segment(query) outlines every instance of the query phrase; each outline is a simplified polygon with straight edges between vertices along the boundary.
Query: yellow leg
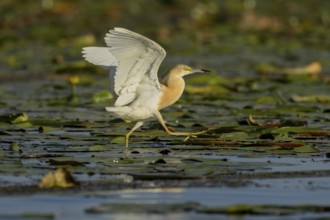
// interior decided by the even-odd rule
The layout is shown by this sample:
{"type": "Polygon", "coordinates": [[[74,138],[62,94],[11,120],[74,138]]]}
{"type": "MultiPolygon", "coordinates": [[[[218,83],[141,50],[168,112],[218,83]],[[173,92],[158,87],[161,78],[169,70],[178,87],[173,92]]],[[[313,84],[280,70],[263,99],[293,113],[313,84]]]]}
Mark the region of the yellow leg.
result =
{"type": "MultiPolygon", "coordinates": [[[[166,125],[160,112],[159,111],[155,113],[155,115],[158,120],[164,129],[169,135],[178,136],[187,136],[189,137],[194,136],[205,133],[207,131],[193,132],[173,132],[168,129],[166,125]]],[[[184,139],[187,140],[187,139],[188,138],[184,139]]]]}
{"type": "Polygon", "coordinates": [[[128,148],[129,138],[132,133],[137,129],[143,125],[143,122],[142,121],[138,121],[134,126],[125,136],[125,147],[128,148]]]}

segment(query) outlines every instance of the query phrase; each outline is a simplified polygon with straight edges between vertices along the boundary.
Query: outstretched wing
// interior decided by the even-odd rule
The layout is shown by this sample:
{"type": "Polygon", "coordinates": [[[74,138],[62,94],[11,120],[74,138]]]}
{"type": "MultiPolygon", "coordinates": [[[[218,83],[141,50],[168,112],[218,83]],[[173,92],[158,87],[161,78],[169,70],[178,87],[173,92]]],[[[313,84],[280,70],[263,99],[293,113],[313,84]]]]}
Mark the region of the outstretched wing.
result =
{"type": "Polygon", "coordinates": [[[160,86],[157,73],[160,65],[166,54],[165,50],[157,43],[141,35],[125,29],[123,28],[114,28],[105,36],[105,41],[111,54],[114,56],[118,63],[116,70],[113,74],[114,87],[114,91],[118,96],[115,106],[123,106],[128,104],[136,98],[136,92],[137,88],[143,79],[147,76],[149,82],[153,84],[160,89],[160,86]]]}
{"type": "Polygon", "coordinates": [[[119,64],[118,63],[115,57],[112,55],[107,47],[86,47],[82,49],[83,57],[89,62],[103,68],[108,70],[110,66],[116,66],[119,64]]]}
{"type": "MultiPolygon", "coordinates": [[[[113,79],[117,69],[118,63],[117,59],[110,53],[109,48],[105,47],[86,47],[82,49],[83,57],[89,62],[103,68],[110,71],[110,78],[113,79]]],[[[110,85],[110,90],[113,95],[117,95],[114,90],[114,80],[111,80],[110,85]]]]}

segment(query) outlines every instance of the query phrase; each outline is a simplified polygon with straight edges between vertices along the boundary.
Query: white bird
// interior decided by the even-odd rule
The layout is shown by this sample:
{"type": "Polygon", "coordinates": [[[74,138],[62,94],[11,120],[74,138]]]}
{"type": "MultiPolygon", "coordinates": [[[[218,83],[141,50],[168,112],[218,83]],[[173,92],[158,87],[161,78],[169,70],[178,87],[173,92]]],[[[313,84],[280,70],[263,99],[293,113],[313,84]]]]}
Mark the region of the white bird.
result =
{"type": "Polygon", "coordinates": [[[169,135],[184,136],[190,136],[200,134],[201,132],[194,133],[178,132],[173,132],[168,129],[159,110],[160,110],[175,103],[180,97],[184,91],[185,83],[183,76],[198,72],[209,72],[208,70],[200,69],[193,69],[188,66],[180,64],[169,70],[159,81],[158,76],[158,69],[166,54],[165,50],[157,43],[141,35],[123,28],[114,28],[107,33],[105,37],[106,47],[85,47],[82,52],[85,59],[91,63],[97,65],[110,71],[111,84],[110,89],[116,100],[113,107],[106,107],[106,111],[110,112],[123,119],[129,121],[136,121],[135,125],[125,136],[125,146],[128,147],[129,138],[131,134],[143,124],[144,120],[152,117],[156,117],[164,129],[169,135]]]}

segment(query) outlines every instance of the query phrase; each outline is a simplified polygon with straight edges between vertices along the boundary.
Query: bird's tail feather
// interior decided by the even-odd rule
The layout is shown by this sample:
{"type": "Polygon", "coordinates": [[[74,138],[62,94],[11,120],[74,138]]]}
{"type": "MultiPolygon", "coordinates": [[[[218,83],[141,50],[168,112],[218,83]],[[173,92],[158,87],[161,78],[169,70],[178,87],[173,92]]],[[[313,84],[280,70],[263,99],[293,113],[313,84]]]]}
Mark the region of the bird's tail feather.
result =
{"type": "Polygon", "coordinates": [[[127,106],[123,106],[121,107],[105,107],[106,111],[116,113],[125,113],[131,109],[127,106]]]}

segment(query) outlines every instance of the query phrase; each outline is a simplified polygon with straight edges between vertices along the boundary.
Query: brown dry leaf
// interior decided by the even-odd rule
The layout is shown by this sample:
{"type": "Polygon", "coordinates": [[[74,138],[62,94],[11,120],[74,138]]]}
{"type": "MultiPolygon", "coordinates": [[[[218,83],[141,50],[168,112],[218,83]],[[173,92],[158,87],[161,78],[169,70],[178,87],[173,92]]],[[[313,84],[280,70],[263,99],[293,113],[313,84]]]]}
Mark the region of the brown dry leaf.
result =
{"type": "Polygon", "coordinates": [[[306,75],[317,76],[321,73],[322,69],[322,67],[320,63],[316,61],[302,67],[285,68],[281,68],[267,63],[258,65],[257,70],[259,72],[263,74],[269,74],[288,75],[306,75]]]}
{"type": "Polygon", "coordinates": [[[303,120],[282,120],[282,119],[274,121],[270,121],[260,122],[256,120],[253,116],[254,115],[249,114],[249,115],[247,119],[248,124],[257,126],[266,127],[280,127],[287,126],[294,127],[298,127],[307,125],[307,121],[303,120]]]}
{"type": "Polygon", "coordinates": [[[53,173],[51,172],[50,172],[46,174],[42,179],[39,184],[39,188],[50,188],[55,187],[55,178],[53,173]]]}
{"type": "Polygon", "coordinates": [[[260,126],[265,127],[276,127],[280,125],[282,123],[279,121],[263,122],[259,122],[255,119],[253,117],[250,113],[247,120],[250,125],[260,126]]]}
{"type": "Polygon", "coordinates": [[[315,102],[322,103],[329,103],[330,101],[330,96],[324,95],[307,95],[303,96],[293,95],[292,98],[293,101],[296,102],[312,102],[317,103],[315,102]]]}
{"type": "Polygon", "coordinates": [[[266,16],[258,14],[255,12],[250,10],[246,10],[242,15],[241,26],[242,29],[252,29],[256,30],[269,31],[269,30],[274,31],[279,31],[283,29],[283,24],[278,17],[272,16],[266,16]]]}
{"type": "Polygon", "coordinates": [[[79,185],[79,184],[73,177],[69,171],[65,168],[59,168],[54,171],[56,172],[50,172],[45,175],[42,179],[39,184],[39,188],[52,188],[57,187],[66,188],[73,187],[79,185]]]}
{"type": "Polygon", "coordinates": [[[284,74],[288,74],[297,75],[304,74],[317,75],[321,73],[322,68],[320,63],[318,62],[313,62],[307,65],[308,66],[293,68],[284,68],[283,71],[284,74]]]}

